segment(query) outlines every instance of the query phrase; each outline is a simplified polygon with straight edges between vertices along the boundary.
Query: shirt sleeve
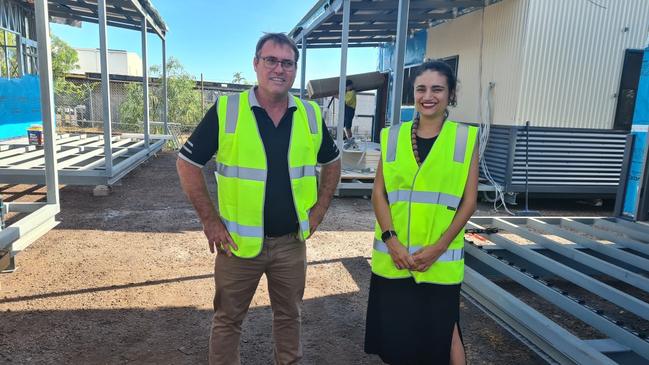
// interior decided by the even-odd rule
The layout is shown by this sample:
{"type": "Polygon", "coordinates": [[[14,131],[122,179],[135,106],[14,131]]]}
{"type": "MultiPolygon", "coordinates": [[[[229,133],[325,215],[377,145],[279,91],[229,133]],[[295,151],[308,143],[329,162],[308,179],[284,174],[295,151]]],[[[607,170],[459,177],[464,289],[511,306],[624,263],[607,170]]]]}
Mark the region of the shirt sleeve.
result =
{"type": "Polygon", "coordinates": [[[218,120],[218,116],[215,102],[206,113],[203,118],[179,152],[179,157],[184,160],[198,167],[203,167],[214,155],[218,149],[218,133],[219,129],[218,120]]]}
{"type": "Polygon", "coordinates": [[[325,165],[333,162],[340,158],[340,153],[333,139],[329,133],[329,132],[323,119],[322,124],[323,137],[320,148],[318,152],[317,159],[318,163],[325,165]]]}

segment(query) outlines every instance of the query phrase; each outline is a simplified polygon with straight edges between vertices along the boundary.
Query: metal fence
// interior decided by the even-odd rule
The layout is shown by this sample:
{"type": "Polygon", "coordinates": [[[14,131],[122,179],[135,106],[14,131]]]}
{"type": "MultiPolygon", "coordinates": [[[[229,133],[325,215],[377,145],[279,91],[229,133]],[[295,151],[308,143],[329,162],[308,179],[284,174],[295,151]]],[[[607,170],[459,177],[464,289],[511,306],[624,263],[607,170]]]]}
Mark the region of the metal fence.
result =
{"type": "MultiPolygon", "coordinates": [[[[100,80],[85,78],[70,78],[66,80],[72,84],[72,91],[60,92],[55,93],[55,107],[57,127],[60,132],[71,132],[103,133],[104,128],[103,103],[103,98],[100,80]]],[[[142,87],[142,81],[121,81],[111,80],[110,84],[111,126],[113,133],[144,133],[143,113],[144,107],[142,87]]],[[[173,114],[169,113],[169,132],[173,137],[175,149],[186,139],[200,121],[204,114],[222,92],[213,90],[204,90],[201,97],[201,90],[195,90],[195,95],[191,95],[192,106],[198,110],[194,117],[187,120],[173,120],[173,114]]],[[[162,92],[159,82],[149,80],[149,122],[151,134],[164,134],[162,92]]],[[[188,100],[174,101],[173,95],[169,95],[169,110],[184,106],[171,104],[186,104],[188,100]]]]}

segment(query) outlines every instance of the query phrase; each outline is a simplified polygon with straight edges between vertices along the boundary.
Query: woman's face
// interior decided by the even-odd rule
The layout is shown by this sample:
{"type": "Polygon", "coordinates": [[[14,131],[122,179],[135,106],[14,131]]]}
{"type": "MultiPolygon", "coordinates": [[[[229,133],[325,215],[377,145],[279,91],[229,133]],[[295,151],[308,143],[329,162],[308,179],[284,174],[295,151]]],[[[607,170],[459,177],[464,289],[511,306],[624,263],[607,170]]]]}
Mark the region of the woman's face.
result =
{"type": "Polygon", "coordinates": [[[415,109],[419,112],[421,116],[429,118],[434,117],[444,117],[444,113],[449,103],[449,91],[446,77],[437,71],[427,70],[414,79],[414,93],[415,109]]]}

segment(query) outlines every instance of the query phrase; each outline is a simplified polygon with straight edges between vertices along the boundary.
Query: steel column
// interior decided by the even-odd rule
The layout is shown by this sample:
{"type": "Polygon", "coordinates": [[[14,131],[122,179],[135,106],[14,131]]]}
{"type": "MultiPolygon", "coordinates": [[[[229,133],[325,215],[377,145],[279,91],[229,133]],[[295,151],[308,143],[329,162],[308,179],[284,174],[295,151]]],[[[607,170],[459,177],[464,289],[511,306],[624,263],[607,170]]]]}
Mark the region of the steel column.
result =
{"type": "Polygon", "coordinates": [[[306,88],[305,90],[306,84],[306,58],[307,50],[306,39],[306,35],[302,33],[301,42],[301,58],[302,56],[301,64],[301,77],[300,94],[300,98],[304,100],[306,93],[306,88]]]}
{"type": "MultiPolygon", "coordinates": [[[[5,60],[4,60],[6,65],[7,75],[6,74],[7,79],[11,79],[11,69],[9,59],[8,52],[4,52],[5,60]]],[[[8,45],[7,31],[6,30],[3,34],[4,39],[3,41],[5,46],[8,45]]]]}
{"type": "Polygon", "coordinates": [[[393,91],[391,103],[391,125],[398,124],[400,121],[400,112],[403,90],[403,77],[405,53],[408,31],[409,8],[410,0],[399,0],[398,18],[396,40],[394,59],[393,76],[393,91]]]}
{"type": "Polygon", "coordinates": [[[166,39],[162,37],[162,78],[163,98],[162,96],[163,106],[162,115],[164,126],[164,134],[170,134],[168,124],[168,111],[167,88],[168,84],[167,79],[167,72],[166,49],[166,39]]]}
{"type": "Polygon", "coordinates": [[[18,66],[18,76],[19,78],[23,76],[24,76],[25,72],[24,71],[24,58],[23,53],[22,36],[19,34],[17,34],[16,37],[17,58],[18,66]]]}
{"type": "Polygon", "coordinates": [[[343,0],[343,21],[341,47],[341,59],[339,83],[338,102],[338,113],[336,143],[339,150],[342,154],[343,140],[344,116],[345,99],[344,99],[346,86],[347,64],[348,41],[349,37],[350,9],[350,4],[351,0],[343,0]]]}
{"type": "Polygon", "coordinates": [[[106,6],[106,0],[98,0],[98,16],[100,43],[101,75],[104,128],[104,142],[105,176],[112,176],[112,143],[111,138],[112,132],[110,104],[110,87],[108,63],[108,52],[106,6]]]}
{"type": "Polygon", "coordinates": [[[149,118],[149,94],[148,73],[147,50],[147,22],[146,18],[142,18],[142,28],[141,32],[142,44],[142,68],[143,76],[142,80],[143,84],[143,100],[144,104],[143,109],[143,118],[144,140],[145,148],[149,148],[150,141],[149,138],[150,131],[149,118]]]}
{"type": "Polygon", "coordinates": [[[55,121],[54,87],[52,70],[51,43],[49,28],[49,21],[48,6],[46,0],[39,0],[35,2],[36,18],[36,26],[38,41],[38,55],[39,63],[41,112],[43,120],[44,143],[45,157],[45,169],[47,192],[47,200],[48,204],[55,204],[58,210],[59,199],[57,165],[55,139],[56,132],[55,121]]]}

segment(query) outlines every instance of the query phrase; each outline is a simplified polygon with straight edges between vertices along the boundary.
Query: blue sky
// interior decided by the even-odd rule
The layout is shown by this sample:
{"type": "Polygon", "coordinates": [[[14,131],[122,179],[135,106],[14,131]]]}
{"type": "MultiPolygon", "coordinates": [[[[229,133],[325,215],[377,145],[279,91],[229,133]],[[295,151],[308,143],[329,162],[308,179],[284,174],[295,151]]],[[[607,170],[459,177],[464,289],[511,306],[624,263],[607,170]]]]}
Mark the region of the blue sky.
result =
{"type": "MultiPolygon", "coordinates": [[[[167,56],[179,59],[186,69],[198,79],[202,72],[206,81],[230,82],[234,72],[242,72],[246,79],[254,81],[256,76],[251,65],[256,43],[263,32],[289,32],[315,4],[317,0],[245,0],[241,1],[229,0],[216,1],[206,0],[151,0],[168,25],[167,44],[167,56]]],[[[340,69],[340,49],[307,49],[306,80],[338,76],[340,69]]],[[[60,37],[74,47],[83,48],[99,48],[98,25],[84,22],[82,28],[78,28],[57,24],[51,24],[52,33],[60,37]]],[[[377,50],[373,48],[349,48],[347,74],[375,71],[377,63],[377,50]]],[[[141,40],[138,32],[113,27],[109,27],[108,40],[108,48],[125,50],[141,54],[141,40]]],[[[156,35],[150,34],[148,38],[148,50],[149,64],[159,64],[161,59],[161,42],[156,35]]],[[[298,74],[294,86],[300,87],[300,70],[298,74]]]]}

